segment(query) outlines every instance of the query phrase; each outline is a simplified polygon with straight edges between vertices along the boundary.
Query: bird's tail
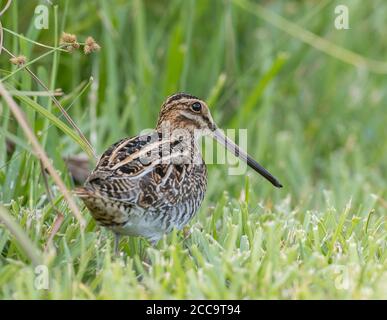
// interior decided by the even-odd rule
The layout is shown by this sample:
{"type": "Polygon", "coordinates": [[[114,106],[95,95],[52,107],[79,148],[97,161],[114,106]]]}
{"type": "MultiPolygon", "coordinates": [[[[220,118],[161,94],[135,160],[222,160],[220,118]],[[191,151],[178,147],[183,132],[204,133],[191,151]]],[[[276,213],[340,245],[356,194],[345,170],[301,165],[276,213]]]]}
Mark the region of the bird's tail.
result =
{"type": "Polygon", "coordinates": [[[92,190],[89,189],[91,188],[83,187],[78,187],[73,190],[74,194],[81,198],[88,198],[92,196],[93,195],[92,190]]]}

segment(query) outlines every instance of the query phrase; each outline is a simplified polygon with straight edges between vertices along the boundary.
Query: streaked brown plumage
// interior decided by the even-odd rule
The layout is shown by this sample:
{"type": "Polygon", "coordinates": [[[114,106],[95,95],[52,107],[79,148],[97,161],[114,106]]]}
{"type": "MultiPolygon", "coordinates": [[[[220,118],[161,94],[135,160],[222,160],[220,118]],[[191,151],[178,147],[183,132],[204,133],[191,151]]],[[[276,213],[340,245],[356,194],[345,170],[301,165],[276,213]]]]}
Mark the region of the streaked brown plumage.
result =
{"type": "Polygon", "coordinates": [[[281,187],[279,182],[257,163],[222,134],[217,128],[206,104],[201,100],[188,94],[179,93],[169,97],[162,106],[156,128],[153,132],[148,134],[120,140],[109,148],[101,157],[96,167],[88,178],[84,186],[75,190],[88,208],[94,219],[101,225],[110,228],[116,235],[120,234],[145,237],[155,244],[165,233],[171,232],[173,228],[180,229],[190,221],[199,208],[204,197],[207,184],[207,170],[197,144],[197,137],[204,134],[210,134],[253,168],[264,176],[276,186],[281,187]]]}

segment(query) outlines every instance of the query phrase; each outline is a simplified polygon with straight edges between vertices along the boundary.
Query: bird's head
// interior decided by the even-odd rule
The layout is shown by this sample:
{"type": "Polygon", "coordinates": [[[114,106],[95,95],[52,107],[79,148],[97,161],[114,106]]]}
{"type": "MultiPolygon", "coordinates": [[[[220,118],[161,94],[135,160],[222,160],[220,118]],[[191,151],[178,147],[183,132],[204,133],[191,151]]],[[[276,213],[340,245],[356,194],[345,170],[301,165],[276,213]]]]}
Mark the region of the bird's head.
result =
{"type": "Polygon", "coordinates": [[[157,129],[161,128],[167,124],[172,130],[179,129],[184,129],[190,131],[195,131],[199,133],[207,134],[217,129],[213,120],[208,107],[205,102],[194,96],[184,93],[178,93],[168,97],[166,101],[162,105],[157,125],[157,129]]]}
{"type": "Polygon", "coordinates": [[[259,164],[250,156],[236,145],[236,144],[224,135],[222,131],[218,129],[212,117],[209,109],[206,103],[197,97],[184,93],[176,93],[176,94],[169,96],[162,106],[160,112],[156,130],[162,130],[165,128],[172,131],[186,131],[191,136],[195,134],[197,136],[208,134],[225,147],[231,152],[272,183],[275,187],[282,187],[281,183],[259,164]]]}

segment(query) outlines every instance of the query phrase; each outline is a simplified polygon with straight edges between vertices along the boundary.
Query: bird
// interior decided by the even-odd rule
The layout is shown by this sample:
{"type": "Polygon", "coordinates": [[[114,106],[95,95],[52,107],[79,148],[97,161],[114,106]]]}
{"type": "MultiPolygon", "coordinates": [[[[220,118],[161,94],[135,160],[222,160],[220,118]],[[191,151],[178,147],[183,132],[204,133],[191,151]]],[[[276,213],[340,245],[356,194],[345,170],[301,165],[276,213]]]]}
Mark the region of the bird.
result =
{"type": "Polygon", "coordinates": [[[276,187],[281,188],[282,184],[263,167],[225,135],[216,125],[205,102],[193,95],[185,93],[177,93],[168,97],[162,104],[156,127],[150,132],[122,139],[111,146],[102,154],[95,168],[90,174],[82,187],[78,187],[75,191],[98,224],[111,230],[115,235],[114,252],[118,252],[120,237],[124,235],[142,237],[154,245],[166,234],[175,229],[180,230],[189,223],[198,211],[204,198],[207,186],[207,168],[199,149],[198,140],[201,136],[209,135],[269,181],[276,187]]]}

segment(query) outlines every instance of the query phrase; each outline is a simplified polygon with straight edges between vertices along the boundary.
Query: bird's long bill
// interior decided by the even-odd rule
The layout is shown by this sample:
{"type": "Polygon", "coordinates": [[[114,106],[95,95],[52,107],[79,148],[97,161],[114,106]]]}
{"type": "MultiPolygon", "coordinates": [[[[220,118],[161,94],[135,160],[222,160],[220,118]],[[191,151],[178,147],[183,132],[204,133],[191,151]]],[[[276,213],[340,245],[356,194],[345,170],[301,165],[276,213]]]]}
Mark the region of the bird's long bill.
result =
{"type": "Polygon", "coordinates": [[[218,129],[213,131],[213,135],[214,139],[224,146],[226,148],[236,156],[245,162],[253,169],[264,177],[269,181],[276,187],[281,188],[282,184],[264,168],[252,158],[245,152],[241,149],[232,141],[228,138],[218,129]]]}

